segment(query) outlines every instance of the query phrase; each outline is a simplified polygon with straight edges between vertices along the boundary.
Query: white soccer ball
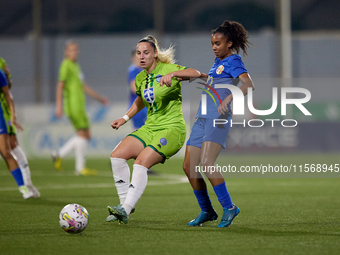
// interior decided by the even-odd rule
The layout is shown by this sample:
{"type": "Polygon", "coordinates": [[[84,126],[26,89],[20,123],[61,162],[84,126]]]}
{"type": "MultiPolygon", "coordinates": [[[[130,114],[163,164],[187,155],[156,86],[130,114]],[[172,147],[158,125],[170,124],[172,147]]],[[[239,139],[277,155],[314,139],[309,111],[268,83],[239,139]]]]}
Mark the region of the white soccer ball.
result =
{"type": "Polygon", "coordinates": [[[67,204],[61,211],[59,215],[59,221],[60,225],[64,231],[74,234],[82,232],[87,227],[89,220],[89,214],[85,207],[82,206],[78,204],[67,204]]]}

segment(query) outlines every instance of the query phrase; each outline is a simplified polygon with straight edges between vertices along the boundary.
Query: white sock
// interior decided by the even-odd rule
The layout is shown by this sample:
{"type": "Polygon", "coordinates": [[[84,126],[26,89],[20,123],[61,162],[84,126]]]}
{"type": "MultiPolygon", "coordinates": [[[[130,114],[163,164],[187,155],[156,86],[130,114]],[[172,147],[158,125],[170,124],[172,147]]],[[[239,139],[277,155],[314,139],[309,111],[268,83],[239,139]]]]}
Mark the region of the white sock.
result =
{"type": "Polygon", "coordinates": [[[80,171],[85,167],[86,157],[86,153],[88,140],[83,137],[78,136],[76,141],[75,148],[75,161],[76,171],[80,171]]]}
{"type": "Polygon", "coordinates": [[[133,171],[132,176],[131,183],[129,187],[125,202],[124,202],[123,206],[127,214],[129,215],[131,211],[135,206],[143,193],[146,187],[148,178],[147,171],[149,170],[145,167],[134,163],[133,167],[133,171]]]}
{"type": "Polygon", "coordinates": [[[120,158],[116,158],[110,157],[111,161],[111,166],[114,180],[118,195],[120,200],[120,204],[124,204],[127,193],[129,188],[130,176],[130,170],[128,165],[125,159],[120,158]]]}
{"type": "Polygon", "coordinates": [[[16,158],[22,173],[25,185],[32,185],[30,169],[28,165],[28,161],[26,156],[24,152],[20,146],[18,144],[12,151],[16,158]]]}
{"type": "Polygon", "coordinates": [[[78,137],[77,135],[72,137],[60,148],[58,153],[60,158],[62,158],[66,156],[66,155],[70,153],[70,151],[74,149],[76,145],[78,137]]]}

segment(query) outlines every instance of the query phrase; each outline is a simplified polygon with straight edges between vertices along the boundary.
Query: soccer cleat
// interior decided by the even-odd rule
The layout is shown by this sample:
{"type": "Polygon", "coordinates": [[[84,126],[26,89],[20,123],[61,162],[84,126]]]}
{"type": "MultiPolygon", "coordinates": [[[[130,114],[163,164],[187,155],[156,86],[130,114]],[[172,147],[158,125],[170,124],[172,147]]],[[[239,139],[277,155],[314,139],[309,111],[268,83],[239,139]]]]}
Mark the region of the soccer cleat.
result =
{"type": "Polygon", "coordinates": [[[31,197],[35,198],[39,198],[40,197],[40,193],[37,189],[32,183],[31,185],[27,185],[28,190],[30,190],[33,194],[33,196],[31,197]]]}
{"type": "Polygon", "coordinates": [[[54,165],[55,169],[59,171],[61,171],[61,165],[62,159],[60,158],[58,153],[56,152],[58,151],[52,151],[51,156],[52,154],[52,158],[54,165]]]}
{"type": "Polygon", "coordinates": [[[24,199],[27,199],[33,197],[33,193],[30,189],[29,190],[27,186],[24,185],[19,187],[19,191],[20,191],[24,199]]]}
{"type": "Polygon", "coordinates": [[[81,169],[83,170],[77,171],[74,173],[77,175],[89,176],[92,175],[97,175],[97,171],[95,170],[90,169],[86,168],[81,169]]]}
{"type": "Polygon", "coordinates": [[[232,223],[233,219],[240,213],[240,209],[235,205],[233,205],[233,208],[229,209],[223,209],[224,212],[220,223],[217,227],[229,227],[232,223]]]}
{"type": "MultiPolygon", "coordinates": [[[[108,222],[112,222],[118,220],[113,214],[111,214],[106,218],[107,223],[108,222]]],[[[132,209],[130,214],[134,213],[135,212],[135,208],[132,209]]],[[[111,213],[110,210],[108,211],[111,213]]]]}
{"type": "Polygon", "coordinates": [[[118,220],[114,215],[110,214],[106,219],[107,222],[112,222],[118,220]]]}
{"type": "Polygon", "coordinates": [[[119,206],[113,206],[115,207],[108,206],[109,213],[115,217],[116,217],[120,224],[122,221],[125,225],[126,224],[128,223],[128,219],[129,217],[126,212],[123,206],[121,205],[117,205],[119,206]]]}
{"type": "Polygon", "coordinates": [[[193,220],[188,223],[189,226],[201,226],[204,222],[217,220],[218,216],[216,212],[212,208],[212,211],[207,212],[201,211],[199,215],[193,220]]]}

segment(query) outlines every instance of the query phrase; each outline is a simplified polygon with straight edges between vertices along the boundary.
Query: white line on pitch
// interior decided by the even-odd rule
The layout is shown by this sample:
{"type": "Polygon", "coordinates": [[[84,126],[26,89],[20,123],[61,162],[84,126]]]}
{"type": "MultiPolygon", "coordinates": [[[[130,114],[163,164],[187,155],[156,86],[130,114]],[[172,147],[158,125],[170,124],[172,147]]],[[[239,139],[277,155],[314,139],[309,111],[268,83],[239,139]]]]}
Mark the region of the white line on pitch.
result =
{"type": "MultiPolygon", "coordinates": [[[[95,188],[114,188],[115,186],[113,182],[113,181],[110,183],[103,183],[81,184],[72,184],[62,185],[58,184],[50,185],[43,187],[38,186],[36,187],[40,190],[49,190],[66,189],[95,188]]],[[[184,183],[188,182],[187,178],[182,176],[176,175],[166,175],[167,179],[163,181],[158,180],[152,180],[148,181],[148,186],[152,186],[167,185],[184,183]]],[[[18,188],[14,186],[12,187],[4,187],[0,188],[0,192],[3,191],[10,191],[17,190],[18,188]]],[[[164,178],[166,177],[161,176],[164,178]]]]}

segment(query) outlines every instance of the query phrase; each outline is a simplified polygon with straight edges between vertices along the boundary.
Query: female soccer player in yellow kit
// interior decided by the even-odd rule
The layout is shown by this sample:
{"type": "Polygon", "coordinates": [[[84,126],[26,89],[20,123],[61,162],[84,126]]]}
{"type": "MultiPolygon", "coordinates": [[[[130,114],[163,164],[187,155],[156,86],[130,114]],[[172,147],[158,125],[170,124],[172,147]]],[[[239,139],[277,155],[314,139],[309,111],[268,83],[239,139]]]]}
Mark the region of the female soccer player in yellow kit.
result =
{"type": "Polygon", "coordinates": [[[86,150],[87,144],[91,137],[89,121],[86,112],[86,102],[85,93],[98,101],[104,105],[108,105],[108,99],[100,95],[94,91],[85,83],[83,74],[77,61],[79,50],[78,44],[74,41],[67,41],[64,53],[65,54],[65,58],[62,63],[59,72],[59,81],[57,86],[56,105],[56,117],[61,118],[64,111],[76,130],[76,135],[71,138],[57,151],[52,151],[52,156],[54,161],[54,165],[57,170],[61,170],[61,159],[68,154],[71,150],[75,149],[76,167],[75,175],[95,175],[97,171],[86,168],[85,165],[86,150]]]}
{"type": "Polygon", "coordinates": [[[151,36],[147,36],[139,41],[137,45],[137,55],[140,65],[145,70],[138,74],[135,80],[137,97],[133,104],[124,117],[113,121],[112,128],[117,129],[124,124],[145,106],[148,108],[147,119],[144,126],[124,138],[111,154],[111,163],[113,175],[120,201],[120,205],[112,207],[108,205],[109,215],[106,220],[111,221],[118,220],[126,224],[130,214],[146,188],[147,180],[147,172],[149,168],[156,164],[161,163],[179,151],[183,145],[186,134],[186,128],[182,113],[182,107],[181,84],[177,78],[196,78],[207,76],[194,69],[184,67],[173,63],[173,48],[171,47],[167,50],[160,49],[155,38],[151,36]],[[130,170],[126,160],[135,158],[131,182],[130,181],[130,170]]]}

